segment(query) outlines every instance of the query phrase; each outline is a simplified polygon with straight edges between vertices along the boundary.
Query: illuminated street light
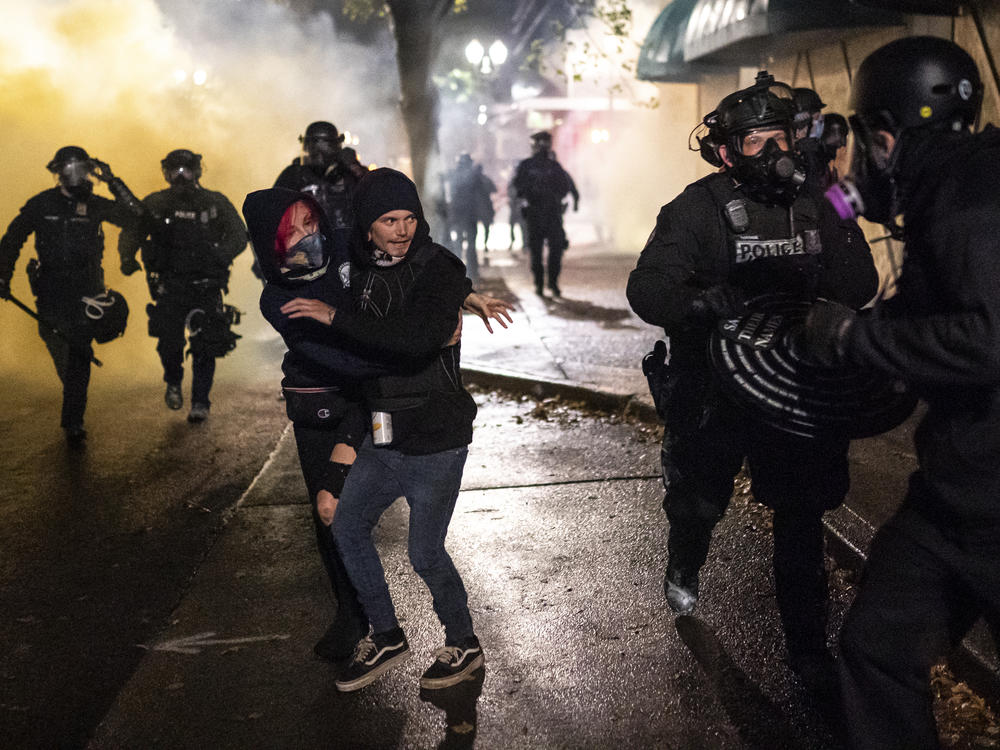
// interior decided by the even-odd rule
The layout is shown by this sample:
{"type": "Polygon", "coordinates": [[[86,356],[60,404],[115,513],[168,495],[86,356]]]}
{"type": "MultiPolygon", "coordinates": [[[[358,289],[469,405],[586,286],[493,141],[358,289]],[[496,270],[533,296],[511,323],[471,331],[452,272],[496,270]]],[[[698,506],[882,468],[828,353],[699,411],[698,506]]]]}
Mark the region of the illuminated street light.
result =
{"type": "Polygon", "coordinates": [[[508,56],[508,51],[504,43],[498,39],[491,44],[488,53],[490,58],[495,66],[500,66],[505,62],[508,56]]]}
{"type": "Polygon", "coordinates": [[[465,54],[466,58],[472,65],[477,66],[480,64],[486,52],[486,50],[478,40],[474,39],[465,47],[465,54]]]}
{"type": "Polygon", "coordinates": [[[482,73],[487,74],[491,73],[505,62],[508,56],[508,51],[504,43],[499,39],[494,41],[487,51],[477,39],[473,39],[465,48],[466,59],[482,73]]]}

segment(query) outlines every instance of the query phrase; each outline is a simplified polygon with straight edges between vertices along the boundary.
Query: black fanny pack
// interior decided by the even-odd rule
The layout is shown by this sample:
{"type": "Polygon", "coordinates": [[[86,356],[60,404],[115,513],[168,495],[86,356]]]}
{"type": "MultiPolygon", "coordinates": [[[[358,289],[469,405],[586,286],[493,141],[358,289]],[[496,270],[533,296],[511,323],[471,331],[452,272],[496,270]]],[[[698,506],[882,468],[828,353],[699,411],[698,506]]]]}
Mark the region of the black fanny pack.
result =
{"type": "Polygon", "coordinates": [[[337,427],[345,415],[349,403],[338,389],[307,391],[283,388],[287,417],[293,424],[304,427],[333,429],[337,427]]]}

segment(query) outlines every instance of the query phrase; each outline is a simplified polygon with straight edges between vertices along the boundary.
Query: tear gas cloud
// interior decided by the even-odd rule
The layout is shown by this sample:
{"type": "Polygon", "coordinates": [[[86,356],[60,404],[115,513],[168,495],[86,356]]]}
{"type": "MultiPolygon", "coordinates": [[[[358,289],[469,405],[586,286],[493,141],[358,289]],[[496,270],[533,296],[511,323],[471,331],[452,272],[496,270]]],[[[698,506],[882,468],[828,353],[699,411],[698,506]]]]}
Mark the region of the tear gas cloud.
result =
{"type": "MultiPolygon", "coordinates": [[[[397,112],[398,88],[392,39],[387,32],[375,46],[362,47],[337,35],[337,20],[327,14],[299,15],[269,0],[33,0],[0,0],[4,21],[0,28],[0,123],[3,145],[0,225],[4,229],[27,199],[55,183],[44,167],[59,146],[78,145],[109,164],[139,197],[166,187],[158,163],[170,149],[187,148],[204,155],[202,185],[224,193],[239,210],[246,192],[272,185],[278,173],[301,150],[297,138],[311,120],[328,120],[360,137],[357,147],[362,160],[385,163],[405,151],[405,140],[397,112]]],[[[145,305],[149,296],[141,273],[124,279],[118,271],[117,229],[106,224],[105,283],[126,294],[132,313],[124,339],[96,348],[106,367],[94,377],[93,388],[109,378],[158,381],[160,375],[154,340],[146,335],[145,305]]],[[[5,377],[50,377],[58,389],[54,370],[32,320],[9,303],[0,303],[0,372],[5,377]]],[[[230,287],[230,301],[249,313],[239,330],[245,337],[267,327],[255,313],[260,286],[250,271],[250,250],[237,258],[230,287]]],[[[34,254],[32,237],[20,252],[11,289],[23,301],[32,300],[23,268],[34,254]]]]}

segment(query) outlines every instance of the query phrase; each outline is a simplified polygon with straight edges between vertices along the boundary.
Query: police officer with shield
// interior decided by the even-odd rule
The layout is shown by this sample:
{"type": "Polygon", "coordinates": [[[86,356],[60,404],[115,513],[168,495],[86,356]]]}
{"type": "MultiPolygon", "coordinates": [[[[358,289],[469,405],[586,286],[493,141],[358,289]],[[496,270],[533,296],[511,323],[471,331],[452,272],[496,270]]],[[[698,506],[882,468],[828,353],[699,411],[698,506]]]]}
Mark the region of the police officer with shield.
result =
{"type": "Polygon", "coordinates": [[[63,387],[61,425],[70,444],[79,446],[87,435],[83,425],[93,352],[91,344],[96,335],[101,342],[123,333],[127,313],[120,295],[106,295],[102,262],[104,247],[103,222],[109,222],[123,228],[132,225],[142,211],[139,202],[106,163],[93,158],[80,146],[65,146],[58,149],[46,168],[58,178],[58,185],[31,198],[12,221],[0,241],[0,298],[10,297],[10,281],[21,250],[29,235],[34,233],[37,258],[30,261],[28,269],[32,290],[37,299],[39,331],[52,357],[63,387]],[[94,194],[91,176],[107,183],[115,201],[94,194]],[[100,330],[94,325],[99,321],[111,321],[114,303],[118,306],[111,330],[100,330]]]}
{"type": "Polygon", "coordinates": [[[236,209],[222,193],[206,189],[200,184],[202,156],[187,149],[175,149],[161,161],[162,172],[170,187],[144,197],[145,215],[143,221],[121,232],[119,243],[122,273],[128,275],[141,269],[134,256],[140,250],[154,304],[147,305],[150,335],[158,339],[157,350],[164,370],[165,402],[170,410],[179,410],[183,407],[182,382],[187,327],[192,361],[191,407],[187,421],[194,423],[203,421],[209,416],[211,391],[217,358],[230,352],[239,336],[231,332],[231,325],[239,319],[235,309],[223,304],[222,293],[227,290],[231,264],[247,245],[247,230],[236,209]]]}
{"type": "Polygon", "coordinates": [[[826,648],[826,576],[823,553],[822,513],[841,504],[848,487],[847,437],[800,437],[772,426],[743,411],[722,392],[710,366],[706,344],[721,320],[739,317],[755,296],[781,294],[811,300],[819,296],[835,299],[852,308],[865,304],[876,292],[877,276],[867,243],[855,222],[840,220],[820,194],[807,184],[792,146],[794,105],[790,88],[762,70],[753,85],[729,95],[702,121],[707,133],[699,140],[703,157],[721,170],[693,183],[660,211],[655,227],[629,279],[626,293],[633,309],[645,322],[663,327],[669,339],[669,363],[658,362],[651,375],[665,429],[661,456],[669,534],[665,592],[669,606],[677,613],[692,613],[699,598],[699,571],[707,559],[713,527],[724,515],[745,458],[750,470],[754,499],[773,509],[774,569],[777,603],[785,633],[790,663],[809,687],[822,690],[832,674],[832,659],[826,648]]]}
{"type": "Polygon", "coordinates": [[[815,304],[806,320],[804,339],[809,353],[820,362],[862,367],[904,379],[927,403],[927,411],[914,435],[918,464],[900,509],[875,536],[858,594],[842,627],[840,668],[848,731],[853,747],[885,750],[938,748],[928,671],[956,645],[980,616],[996,619],[1000,610],[1000,297],[995,290],[1000,274],[1000,176],[994,166],[1000,158],[1000,133],[992,127],[974,135],[969,129],[979,115],[984,86],[970,54],[951,41],[935,37],[908,37],[877,49],[860,64],[852,88],[850,121],[855,140],[851,179],[831,188],[829,195],[846,217],[857,213],[886,226],[906,243],[897,294],[863,316],[831,303],[815,304]]]}

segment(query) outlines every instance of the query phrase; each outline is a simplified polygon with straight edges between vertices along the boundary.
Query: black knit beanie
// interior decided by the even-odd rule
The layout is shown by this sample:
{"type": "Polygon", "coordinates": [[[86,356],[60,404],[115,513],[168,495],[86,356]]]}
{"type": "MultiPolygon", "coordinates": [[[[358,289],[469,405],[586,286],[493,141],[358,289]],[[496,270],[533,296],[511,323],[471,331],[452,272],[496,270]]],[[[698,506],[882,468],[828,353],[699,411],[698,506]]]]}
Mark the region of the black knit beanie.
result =
{"type": "Polygon", "coordinates": [[[403,173],[390,168],[379,168],[368,173],[359,181],[354,193],[354,208],[356,225],[361,232],[366,233],[377,219],[386,213],[397,210],[412,211],[423,224],[424,215],[415,184],[403,173]]]}

